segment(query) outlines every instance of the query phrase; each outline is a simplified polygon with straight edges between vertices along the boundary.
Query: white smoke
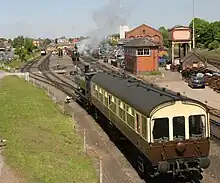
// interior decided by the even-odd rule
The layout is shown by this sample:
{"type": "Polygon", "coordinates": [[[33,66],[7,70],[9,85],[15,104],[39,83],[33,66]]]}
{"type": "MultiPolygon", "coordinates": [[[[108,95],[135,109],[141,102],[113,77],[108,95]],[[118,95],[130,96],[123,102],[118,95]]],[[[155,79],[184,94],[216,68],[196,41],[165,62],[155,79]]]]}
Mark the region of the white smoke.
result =
{"type": "Polygon", "coordinates": [[[125,25],[131,12],[131,8],[128,7],[128,1],[130,1],[131,0],[124,1],[126,0],[109,0],[108,4],[107,4],[94,12],[92,17],[95,23],[96,27],[95,29],[89,32],[88,32],[86,36],[90,39],[86,39],[80,42],[79,52],[83,53],[86,48],[86,45],[91,45],[94,50],[106,37],[107,36],[114,33],[118,33],[120,25],[125,25]]]}

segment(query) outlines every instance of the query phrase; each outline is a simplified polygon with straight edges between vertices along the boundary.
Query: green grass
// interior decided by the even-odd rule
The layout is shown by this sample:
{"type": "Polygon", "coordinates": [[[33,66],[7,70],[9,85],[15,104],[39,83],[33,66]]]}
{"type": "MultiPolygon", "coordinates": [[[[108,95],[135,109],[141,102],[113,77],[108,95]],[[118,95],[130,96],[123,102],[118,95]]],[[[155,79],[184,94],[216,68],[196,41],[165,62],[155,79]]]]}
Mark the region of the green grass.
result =
{"type": "Polygon", "coordinates": [[[4,68],[0,67],[1,72],[2,71],[4,71],[8,72],[8,70],[4,68]]]}
{"type": "Polygon", "coordinates": [[[17,58],[18,59],[13,59],[12,61],[7,64],[6,65],[12,68],[19,68],[23,66],[25,64],[29,62],[32,62],[34,58],[36,58],[40,56],[40,54],[39,53],[35,53],[37,54],[28,55],[26,58],[27,61],[22,61],[17,58]]]}
{"type": "Polygon", "coordinates": [[[82,140],[77,136],[72,128],[72,120],[60,113],[58,108],[45,93],[42,89],[36,88],[23,80],[14,76],[7,76],[0,81],[0,102],[1,106],[0,111],[0,133],[3,138],[7,140],[7,145],[4,151],[4,155],[6,159],[6,163],[19,173],[19,175],[28,183],[71,183],[75,182],[80,183],[93,183],[97,181],[95,170],[93,168],[91,160],[83,154],[82,145],[82,140]]]}

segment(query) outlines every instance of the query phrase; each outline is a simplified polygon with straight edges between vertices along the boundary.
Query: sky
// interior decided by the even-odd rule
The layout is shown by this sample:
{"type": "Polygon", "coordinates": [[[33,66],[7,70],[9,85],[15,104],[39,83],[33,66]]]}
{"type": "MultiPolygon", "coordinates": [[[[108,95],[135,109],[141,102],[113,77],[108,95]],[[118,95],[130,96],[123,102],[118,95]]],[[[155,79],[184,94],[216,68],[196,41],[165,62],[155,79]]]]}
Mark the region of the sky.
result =
{"type": "MultiPolygon", "coordinates": [[[[72,37],[92,35],[99,27],[102,33],[107,35],[111,33],[118,33],[120,25],[128,25],[130,29],[134,28],[139,25],[144,23],[153,27],[156,28],[163,26],[170,28],[176,25],[188,25],[193,16],[193,0],[144,0],[64,0],[37,0],[33,1],[27,0],[9,0],[1,2],[0,31],[0,37],[12,38],[21,35],[36,38],[54,38],[63,36],[72,37]]],[[[220,5],[220,0],[195,0],[195,16],[210,21],[220,20],[220,13],[219,9],[220,5]]]]}

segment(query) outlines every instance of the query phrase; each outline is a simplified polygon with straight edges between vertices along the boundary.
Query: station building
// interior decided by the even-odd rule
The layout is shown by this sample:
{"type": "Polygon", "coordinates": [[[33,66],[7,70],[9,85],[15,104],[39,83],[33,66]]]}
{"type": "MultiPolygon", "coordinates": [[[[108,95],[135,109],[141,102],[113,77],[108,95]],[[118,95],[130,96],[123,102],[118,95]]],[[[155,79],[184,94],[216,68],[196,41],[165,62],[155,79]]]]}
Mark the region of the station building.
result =
{"type": "Polygon", "coordinates": [[[143,24],[129,31],[125,32],[125,39],[145,38],[150,39],[153,41],[162,45],[163,43],[163,37],[161,32],[160,31],[153,28],[145,24],[143,24]]]}
{"type": "Polygon", "coordinates": [[[124,45],[124,50],[125,58],[124,63],[125,61],[125,70],[134,74],[142,74],[146,72],[157,71],[158,69],[158,51],[161,44],[159,43],[161,42],[155,42],[147,38],[138,38],[131,40],[131,41],[124,45]]]}

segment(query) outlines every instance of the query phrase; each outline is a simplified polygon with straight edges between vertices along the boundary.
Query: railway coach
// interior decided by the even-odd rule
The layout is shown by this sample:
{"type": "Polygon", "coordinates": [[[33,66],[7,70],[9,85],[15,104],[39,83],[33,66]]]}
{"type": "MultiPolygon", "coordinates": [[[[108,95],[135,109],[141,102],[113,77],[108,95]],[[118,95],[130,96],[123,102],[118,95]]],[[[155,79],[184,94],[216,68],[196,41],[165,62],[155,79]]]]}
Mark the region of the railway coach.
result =
{"type": "Polygon", "coordinates": [[[77,78],[78,88],[78,100],[83,101],[87,108],[91,108],[96,115],[102,114],[109,120],[107,120],[114,128],[118,130],[128,139],[133,143],[139,151],[137,154],[137,164],[139,169],[142,174],[149,174],[153,177],[162,174],[168,174],[174,177],[182,177],[196,181],[202,179],[202,169],[208,168],[210,164],[208,157],[210,145],[209,139],[210,135],[210,131],[209,114],[206,105],[198,101],[187,98],[179,94],[169,93],[163,89],[158,88],[149,84],[145,84],[137,80],[116,74],[103,72],[93,73],[86,72],[84,79],[77,78]]]}

